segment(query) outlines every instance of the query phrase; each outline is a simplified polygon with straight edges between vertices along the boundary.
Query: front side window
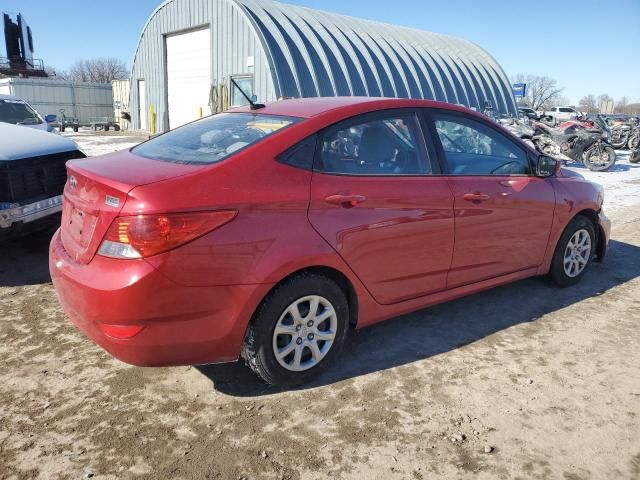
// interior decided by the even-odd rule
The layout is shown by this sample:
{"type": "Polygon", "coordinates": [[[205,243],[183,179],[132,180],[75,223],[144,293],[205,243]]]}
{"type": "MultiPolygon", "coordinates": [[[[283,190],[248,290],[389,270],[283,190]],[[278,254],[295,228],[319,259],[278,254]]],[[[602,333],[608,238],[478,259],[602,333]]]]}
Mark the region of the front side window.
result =
{"type": "Polygon", "coordinates": [[[21,125],[33,125],[42,124],[43,122],[39,115],[24,101],[16,99],[0,99],[0,122],[21,125]]]}
{"type": "Polygon", "coordinates": [[[299,118],[270,115],[242,113],[227,113],[216,115],[191,123],[150,140],[132,149],[133,153],[142,157],[177,163],[194,164],[211,164],[216,163],[242,150],[299,121],[299,118]]]}
{"type": "Polygon", "coordinates": [[[383,118],[350,122],[329,130],[322,136],[321,149],[317,169],[329,173],[361,175],[406,175],[430,173],[429,163],[422,148],[418,122],[414,113],[396,114],[383,118]]]}
{"type": "Polygon", "coordinates": [[[448,173],[454,175],[509,175],[528,174],[530,170],[527,155],[525,151],[504,135],[478,121],[466,117],[441,114],[435,114],[434,119],[436,128],[448,166],[448,173]]]}

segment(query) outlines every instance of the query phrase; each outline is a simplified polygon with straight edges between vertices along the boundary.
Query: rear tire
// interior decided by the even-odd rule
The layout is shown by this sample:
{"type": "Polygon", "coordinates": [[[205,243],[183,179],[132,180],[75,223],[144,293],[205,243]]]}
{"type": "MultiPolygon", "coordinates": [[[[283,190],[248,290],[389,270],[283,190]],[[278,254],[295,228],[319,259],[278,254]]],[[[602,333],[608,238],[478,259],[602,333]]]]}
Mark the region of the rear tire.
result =
{"type": "Polygon", "coordinates": [[[629,138],[628,144],[628,148],[629,150],[633,150],[639,146],[640,144],[640,135],[634,135],[629,138]]]}
{"type": "Polygon", "coordinates": [[[552,261],[551,268],[549,275],[550,279],[557,285],[564,288],[574,285],[580,281],[587,269],[589,262],[592,258],[596,249],[596,237],[594,225],[589,219],[581,215],[579,215],[570,222],[559,239],[552,261]]]}
{"type": "Polygon", "coordinates": [[[322,370],[340,351],[345,339],[349,323],[349,311],[347,299],[341,288],[331,279],[315,273],[302,273],[288,279],[278,286],[263,300],[247,330],[242,355],[249,367],[267,383],[278,386],[295,386],[308,382],[319,374],[322,370]]]}

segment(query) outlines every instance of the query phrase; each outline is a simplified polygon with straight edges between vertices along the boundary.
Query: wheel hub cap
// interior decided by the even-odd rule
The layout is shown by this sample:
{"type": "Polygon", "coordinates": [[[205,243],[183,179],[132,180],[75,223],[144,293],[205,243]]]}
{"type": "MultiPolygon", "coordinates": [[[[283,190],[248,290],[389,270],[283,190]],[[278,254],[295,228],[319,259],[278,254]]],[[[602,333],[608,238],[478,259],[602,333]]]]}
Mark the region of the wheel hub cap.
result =
{"type": "Polygon", "coordinates": [[[323,297],[316,295],[309,295],[296,300],[289,305],[281,315],[274,329],[273,336],[273,351],[276,359],[281,366],[290,371],[304,371],[314,367],[327,355],[334,342],[338,324],[336,311],[330,302],[323,297]]]}
{"type": "Polygon", "coordinates": [[[590,258],[592,245],[591,242],[591,237],[588,231],[584,229],[580,229],[573,234],[565,249],[564,260],[564,270],[567,276],[574,278],[581,274],[586,267],[590,258]]]}

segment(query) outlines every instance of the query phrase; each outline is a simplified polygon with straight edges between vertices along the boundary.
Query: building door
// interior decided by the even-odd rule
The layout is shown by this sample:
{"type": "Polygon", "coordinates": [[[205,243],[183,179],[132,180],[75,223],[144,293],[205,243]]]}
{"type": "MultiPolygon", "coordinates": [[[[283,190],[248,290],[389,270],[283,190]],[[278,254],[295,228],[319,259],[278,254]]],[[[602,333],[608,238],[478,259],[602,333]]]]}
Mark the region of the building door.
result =
{"type": "Polygon", "coordinates": [[[139,127],[142,130],[148,130],[147,114],[146,97],[146,93],[145,80],[138,80],[137,88],[138,88],[138,116],[140,124],[139,127]]]}
{"type": "Polygon", "coordinates": [[[167,80],[167,91],[169,122],[169,127],[172,129],[190,122],[210,113],[209,102],[211,83],[211,40],[209,28],[166,36],[167,80]]]}

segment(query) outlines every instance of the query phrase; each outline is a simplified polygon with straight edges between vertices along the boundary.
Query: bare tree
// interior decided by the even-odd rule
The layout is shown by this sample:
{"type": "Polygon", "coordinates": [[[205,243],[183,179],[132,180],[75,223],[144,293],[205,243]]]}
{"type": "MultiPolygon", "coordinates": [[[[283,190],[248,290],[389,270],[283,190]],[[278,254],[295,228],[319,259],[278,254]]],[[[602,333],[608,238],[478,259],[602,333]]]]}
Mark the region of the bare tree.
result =
{"type": "Polygon", "coordinates": [[[54,67],[45,64],[44,69],[45,71],[49,77],[55,77],[56,79],[63,80],[67,80],[68,78],[68,73],[62,69],[58,69],[54,67]]]}
{"type": "Polygon", "coordinates": [[[580,99],[578,107],[579,110],[586,113],[598,113],[598,105],[595,96],[592,94],[588,94],[580,99]]]}
{"type": "Polygon", "coordinates": [[[113,80],[119,80],[128,78],[128,71],[124,62],[114,58],[96,58],[98,59],[81,60],[76,62],[69,70],[69,79],[74,81],[81,82],[109,83],[113,80]]]}
{"type": "Polygon", "coordinates": [[[624,96],[615,104],[614,113],[626,113],[626,108],[629,103],[628,97],[624,96]]]}
{"type": "Polygon", "coordinates": [[[560,94],[564,89],[558,86],[557,80],[544,76],[518,74],[513,78],[514,82],[523,82],[527,84],[527,90],[526,95],[523,100],[523,103],[536,110],[542,107],[547,108],[553,106],[560,101],[560,94]]]}

